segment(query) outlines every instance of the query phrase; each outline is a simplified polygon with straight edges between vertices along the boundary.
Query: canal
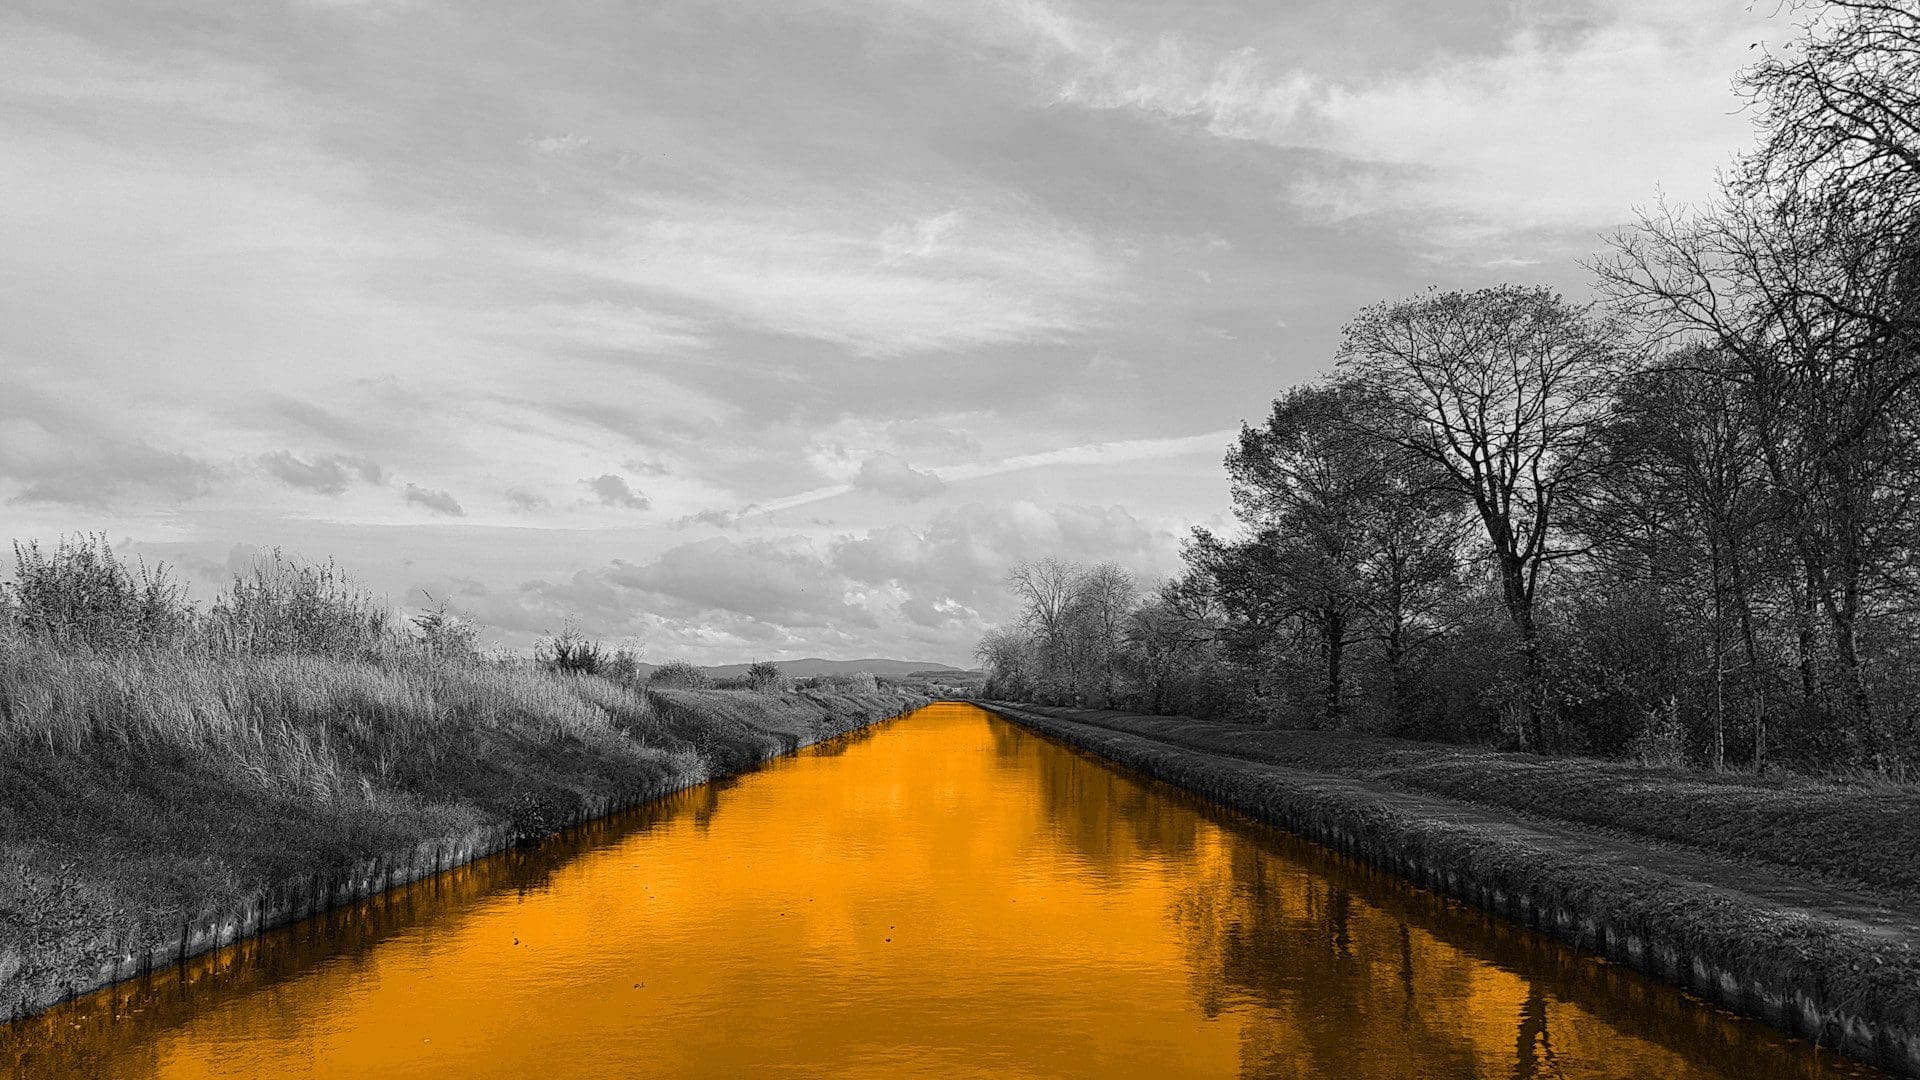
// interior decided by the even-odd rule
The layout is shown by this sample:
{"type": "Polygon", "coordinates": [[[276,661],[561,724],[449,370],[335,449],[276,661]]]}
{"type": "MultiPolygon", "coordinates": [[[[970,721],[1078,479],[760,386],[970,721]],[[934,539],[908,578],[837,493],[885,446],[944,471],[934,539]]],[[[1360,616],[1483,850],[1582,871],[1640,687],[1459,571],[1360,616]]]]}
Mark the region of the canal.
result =
{"type": "Polygon", "coordinates": [[[108,990],[0,1031],[0,1067],[29,1076],[300,1077],[912,1076],[1649,1077],[1811,1077],[1871,1075],[1834,1057],[1637,976],[1111,767],[964,704],[938,704],[722,783],[711,784],[108,990]]]}

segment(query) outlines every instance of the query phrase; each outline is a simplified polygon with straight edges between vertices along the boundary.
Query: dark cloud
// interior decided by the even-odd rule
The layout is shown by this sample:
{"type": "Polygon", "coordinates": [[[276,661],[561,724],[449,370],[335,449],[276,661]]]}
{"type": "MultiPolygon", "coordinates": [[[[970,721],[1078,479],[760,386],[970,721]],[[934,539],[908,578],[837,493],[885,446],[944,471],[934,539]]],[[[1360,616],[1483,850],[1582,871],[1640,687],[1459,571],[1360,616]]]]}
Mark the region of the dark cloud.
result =
{"type": "Polygon", "coordinates": [[[403,492],[404,501],[424,507],[437,516],[464,517],[466,512],[452,494],[444,490],[431,490],[408,482],[403,492]]]}
{"type": "Polygon", "coordinates": [[[53,398],[17,384],[0,384],[0,478],[14,480],[24,485],[9,502],[104,508],[129,498],[182,501],[203,494],[219,474],[214,465],[182,452],[157,447],[141,438],[119,434],[95,416],[86,415],[53,398]]]}
{"type": "Polygon", "coordinates": [[[385,481],[384,469],[370,459],[347,455],[334,455],[315,458],[311,461],[304,460],[283,449],[264,455],[259,460],[264,470],[286,485],[329,495],[342,494],[355,478],[370,484],[379,484],[385,481]]]}
{"type": "Polygon", "coordinates": [[[945,483],[938,475],[930,471],[914,469],[903,459],[884,452],[865,459],[852,481],[855,488],[874,492],[906,501],[918,501],[938,494],[945,489],[945,483]]]}
{"type": "Polygon", "coordinates": [[[650,500],[643,494],[631,488],[625,479],[613,474],[603,474],[598,477],[581,481],[594,495],[601,504],[611,507],[635,510],[646,510],[650,505],[650,500]]]}
{"type": "Polygon", "coordinates": [[[517,511],[525,513],[535,512],[546,508],[551,504],[546,497],[519,487],[513,487],[506,490],[505,496],[511,506],[517,511]]]}

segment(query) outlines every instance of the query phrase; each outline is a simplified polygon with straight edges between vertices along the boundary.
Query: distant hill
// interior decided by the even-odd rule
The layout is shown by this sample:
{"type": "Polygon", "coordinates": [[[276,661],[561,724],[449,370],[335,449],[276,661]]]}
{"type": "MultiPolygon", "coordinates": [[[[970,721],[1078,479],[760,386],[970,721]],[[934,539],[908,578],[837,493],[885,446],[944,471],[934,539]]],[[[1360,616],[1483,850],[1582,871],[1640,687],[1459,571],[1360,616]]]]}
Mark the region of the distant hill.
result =
{"type": "MultiPolygon", "coordinates": [[[[913,674],[928,675],[962,670],[945,665],[920,661],[907,661],[879,658],[844,660],[831,660],[820,658],[803,659],[772,662],[785,674],[795,677],[851,674],[865,672],[877,675],[903,676],[913,674]]],[[[721,678],[744,675],[751,664],[732,664],[704,668],[712,677],[721,678]]]]}

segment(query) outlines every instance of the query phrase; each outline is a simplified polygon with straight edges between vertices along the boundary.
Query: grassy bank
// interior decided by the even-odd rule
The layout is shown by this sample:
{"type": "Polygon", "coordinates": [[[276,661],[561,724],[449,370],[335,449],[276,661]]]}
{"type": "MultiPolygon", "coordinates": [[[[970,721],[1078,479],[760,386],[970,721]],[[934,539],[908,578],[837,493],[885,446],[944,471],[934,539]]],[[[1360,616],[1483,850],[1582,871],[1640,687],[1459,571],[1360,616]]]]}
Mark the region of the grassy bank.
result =
{"type": "Polygon", "coordinates": [[[766,758],[918,706],[925,695],[904,689],[781,692],[652,688],[531,664],[404,653],[361,659],[146,650],[32,649],[0,649],[0,1017],[30,1011],[78,991],[625,805],[749,767],[766,758]]]}
{"type": "Polygon", "coordinates": [[[1920,1076],[1920,912],[1891,866],[1915,853],[1896,791],[1847,791],[1814,782],[1704,782],[1697,776],[1340,735],[1281,731],[1115,713],[989,706],[1030,727],[1405,877],[1681,986],[1717,1003],[1904,1074],[1920,1076]],[[1793,868],[1788,854],[1808,861],[1821,842],[1878,853],[1860,872],[1880,887],[1859,893],[1793,868]],[[1753,814],[1758,844],[1782,861],[1762,859],[1728,840],[1722,819],[1753,814]],[[1796,805],[1811,816],[1809,830],[1865,830],[1796,841],[1790,823],[1796,805]],[[1886,797],[1880,816],[1848,817],[1849,811],[1886,797]],[[1564,786],[1555,772],[1576,763],[1576,786],[1564,786]],[[1698,837],[1684,846],[1669,837],[1698,837]]]}
{"type": "Polygon", "coordinates": [[[1212,753],[1377,782],[1395,787],[1604,829],[1662,843],[1685,845],[1839,888],[1869,892],[1920,910],[1920,787],[1879,782],[1708,772],[1437,744],[1348,732],[1280,729],[1181,718],[1089,710],[1028,707],[1044,713],[1212,753]]]}

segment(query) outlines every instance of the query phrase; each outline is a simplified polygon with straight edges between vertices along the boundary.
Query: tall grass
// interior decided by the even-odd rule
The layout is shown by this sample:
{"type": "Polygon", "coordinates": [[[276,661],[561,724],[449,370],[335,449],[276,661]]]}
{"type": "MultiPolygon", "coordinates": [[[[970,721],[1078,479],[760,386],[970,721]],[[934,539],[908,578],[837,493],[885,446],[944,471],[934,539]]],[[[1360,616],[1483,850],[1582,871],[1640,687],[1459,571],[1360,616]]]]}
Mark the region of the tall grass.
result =
{"type": "Polygon", "coordinates": [[[645,696],[597,677],[559,674],[531,664],[455,663],[428,656],[355,661],[318,656],[217,656],[185,650],[95,651],[6,650],[0,657],[0,748],[40,748],[58,756],[127,758],[183,755],[213,765],[225,764],[261,787],[328,799],[369,791],[403,758],[428,762],[481,729],[502,729],[521,745],[620,738],[645,746],[658,726],[645,696]]]}
{"type": "Polygon", "coordinates": [[[196,609],[166,571],[118,557],[103,536],[61,539],[52,550],[16,543],[14,579],[0,586],[0,750],[38,748],[55,755],[128,760],[163,754],[226,767],[260,787],[324,799],[371,794],[395,769],[418,769],[485,729],[504,729],[520,745],[619,738],[644,745],[660,728],[644,695],[590,674],[594,666],[482,658],[469,628],[440,607],[406,624],[332,563],[304,563],[274,549],[239,572],[206,611],[196,609]]]}

